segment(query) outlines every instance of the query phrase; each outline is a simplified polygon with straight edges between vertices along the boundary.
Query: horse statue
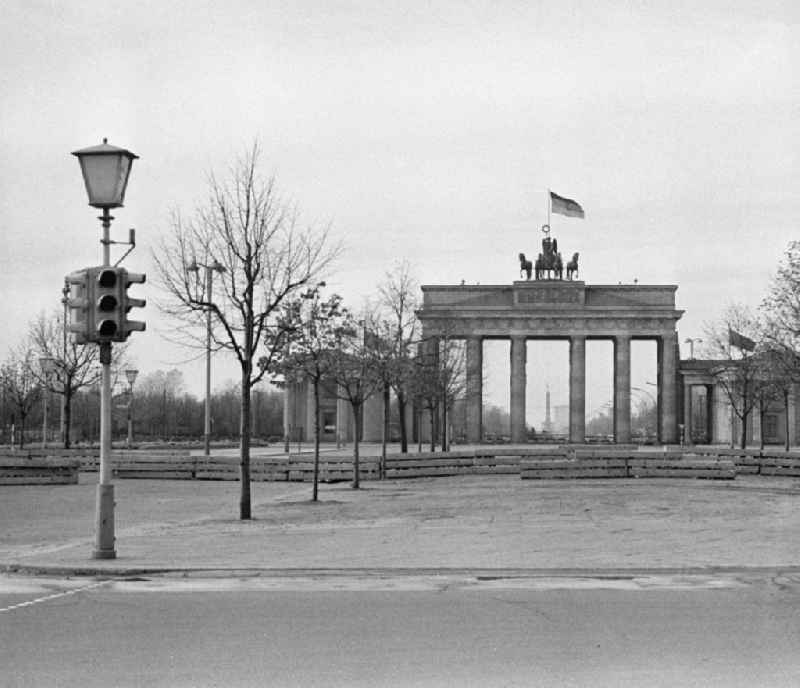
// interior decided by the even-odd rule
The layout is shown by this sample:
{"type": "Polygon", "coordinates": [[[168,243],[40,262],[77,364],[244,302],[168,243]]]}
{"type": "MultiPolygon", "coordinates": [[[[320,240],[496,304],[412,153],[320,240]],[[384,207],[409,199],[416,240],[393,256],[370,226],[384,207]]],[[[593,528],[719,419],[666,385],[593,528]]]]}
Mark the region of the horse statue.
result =
{"type": "Polygon", "coordinates": [[[573,254],[572,260],[569,261],[566,266],[567,279],[572,280],[574,275],[578,272],[578,265],[579,253],[577,252],[573,254]]]}
{"type": "Polygon", "coordinates": [[[528,281],[531,277],[533,268],[531,260],[526,260],[525,253],[519,253],[520,269],[520,279],[524,272],[528,281]]]}

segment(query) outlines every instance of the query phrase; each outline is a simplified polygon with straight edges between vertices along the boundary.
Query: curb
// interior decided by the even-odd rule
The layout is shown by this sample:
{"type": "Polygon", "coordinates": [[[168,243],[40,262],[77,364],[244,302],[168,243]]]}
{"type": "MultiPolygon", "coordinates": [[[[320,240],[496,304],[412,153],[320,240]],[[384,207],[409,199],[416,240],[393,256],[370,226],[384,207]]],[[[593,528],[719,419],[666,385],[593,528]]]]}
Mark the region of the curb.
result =
{"type": "Polygon", "coordinates": [[[148,567],[144,566],[136,567],[50,566],[46,565],[0,564],[0,574],[12,574],[33,576],[86,577],[130,577],[146,575],[156,575],[207,578],[295,578],[304,577],[327,578],[362,577],[372,578],[426,576],[431,577],[439,576],[468,577],[484,580],[547,577],[560,577],[606,579],[628,579],[645,576],[668,575],[698,576],[743,574],[772,576],[788,574],[800,574],[800,565],[787,565],[764,567],[731,566],[628,568],[393,568],[290,568],[148,567]]]}

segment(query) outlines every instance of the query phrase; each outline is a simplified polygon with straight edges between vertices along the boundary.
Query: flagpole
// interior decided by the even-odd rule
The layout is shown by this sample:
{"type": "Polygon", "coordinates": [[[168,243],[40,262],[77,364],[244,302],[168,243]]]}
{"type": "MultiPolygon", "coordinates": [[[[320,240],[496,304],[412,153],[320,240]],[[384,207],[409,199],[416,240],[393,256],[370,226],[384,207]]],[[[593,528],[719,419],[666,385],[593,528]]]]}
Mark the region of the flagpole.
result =
{"type": "Polygon", "coordinates": [[[547,213],[547,223],[548,229],[550,228],[551,216],[551,205],[552,207],[551,198],[551,192],[549,188],[546,191],[547,213]]]}

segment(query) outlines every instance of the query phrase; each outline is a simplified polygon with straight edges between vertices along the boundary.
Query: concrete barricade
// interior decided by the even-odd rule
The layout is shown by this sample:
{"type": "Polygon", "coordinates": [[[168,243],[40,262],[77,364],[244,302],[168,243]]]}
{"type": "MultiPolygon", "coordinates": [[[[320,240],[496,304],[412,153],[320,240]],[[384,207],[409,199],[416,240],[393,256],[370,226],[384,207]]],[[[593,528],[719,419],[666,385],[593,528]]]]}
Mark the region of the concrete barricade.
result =
{"type": "Polygon", "coordinates": [[[75,459],[40,456],[34,456],[27,453],[19,452],[0,456],[0,485],[77,484],[79,475],[79,461],[75,459]]]}
{"type": "Polygon", "coordinates": [[[520,466],[520,474],[523,479],[617,478],[681,477],[686,478],[734,479],[737,474],[732,460],[725,458],[700,457],[678,451],[634,451],[605,448],[575,449],[566,446],[551,450],[549,455],[543,454],[524,458],[520,466]]]}

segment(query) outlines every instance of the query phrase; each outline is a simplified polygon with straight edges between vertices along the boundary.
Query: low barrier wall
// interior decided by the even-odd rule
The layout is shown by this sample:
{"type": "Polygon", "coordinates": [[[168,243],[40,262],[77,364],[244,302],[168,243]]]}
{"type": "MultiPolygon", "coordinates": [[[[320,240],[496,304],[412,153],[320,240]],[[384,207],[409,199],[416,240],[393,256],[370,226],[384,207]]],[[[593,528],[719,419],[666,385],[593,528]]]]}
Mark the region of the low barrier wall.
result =
{"type": "Polygon", "coordinates": [[[731,458],[699,456],[678,451],[625,451],[605,449],[573,450],[568,447],[551,449],[549,453],[543,452],[536,456],[525,458],[520,465],[521,479],[615,478],[652,478],[657,477],[723,479],[735,479],[736,467],[731,458]]]}
{"type": "Polygon", "coordinates": [[[484,449],[440,453],[393,454],[386,457],[386,478],[404,478],[487,474],[518,474],[521,456],[526,450],[495,449],[488,448],[484,449]]]}
{"type": "MultiPolygon", "coordinates": [[[[475,449],[439,453],[391,454],[386,458],[386,478],[405,478],[492,474],[520,475],[524,479],[678,477],[731,479],[737,474],[800,477],[800,453],[768,449],[735,449],[713,446],[673,448],[668,451],[639,448],[635,445],[602,446],[588,444],[547,447],[534,445],[523,447],[486,446],[475,449]]],[[[188,450],[115,450],[112,455],[114,476],[120,478],[239,480],[239,457],[191,455],[188,450]]],[[[4,473],[17,484],[23,484],[25,477],[20,471],[26,466],[28,479],[51,483],[76,482],[78,477],[70,473],[70,466],[79,462],[81,471],[97,471],[99,460],[93,449],[36,449],[5,452],[2,457],[12,460],[4,473]],[[17,473],[10,473],[16,464],[17,473]]],[[[313,477],[313,455],[306,453],[286,456],[251,457],[251,478],[255,481],[311,481],[313,477]]],[[[332,456],[324,452],[320,458],[320,480],[324,482],[351,481],[353,476],[352,456],[332,456]]],[[[380,457],[365,456],[360,458],[360,480],[378,479],[380,457]]]]}
{"type": "Polygon", "coordinates": [[[61,458],[49,458],[20,452],[9,455],[0,455],[0,485],[76,484],[79,478],[79,461],[75,459],[61,458]]]}
{"type": "MultiPolygon", "coordinates": [[[[161,479],[235,480],[240,478],[240,461],[238,457],[229,457],[193,455],[186,451],[162,451],[130,452],[113,452],[112,462],[114,476],[118,478],[161,479]]],[[[251,457],[250,462],[251,481],[276,481],[309,482],[313,480],[314,460],[311,454],[292,454],[288,456],[251,457]]],[[[336,457],[321,455],[319,465],[319,479],[323,482],[353,480],[353,457],[336,457]]],[[[362,480],[378,478],[378,459],[374,457],[363,457],[359,463],[359,475],[362,480]]]]}
{"type": "Polygon", "coordinates": [[[769,476],[777,476],[800,477],[800,452],[766,448],[762,449],[742,449],[722,447],[705,446],[693,447],[686,447],[687,452],[702,456],[717,456],[727,458],[733,461],[739,474],[755,474],[769,476]]]}

